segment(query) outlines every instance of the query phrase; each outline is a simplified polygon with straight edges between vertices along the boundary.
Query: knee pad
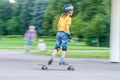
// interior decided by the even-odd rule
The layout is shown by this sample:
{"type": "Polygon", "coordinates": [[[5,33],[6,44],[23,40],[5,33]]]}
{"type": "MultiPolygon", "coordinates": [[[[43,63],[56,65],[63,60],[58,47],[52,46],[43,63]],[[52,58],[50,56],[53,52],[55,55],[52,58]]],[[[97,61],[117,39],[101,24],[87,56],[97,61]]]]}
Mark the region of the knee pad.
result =
{"type": "Polygon", "coordinates": [[[67,49],[65,48],[63,48],[62,51],[67,51],[67,49]]]}
{"type": "Polygon", "coordinates": [[[55,48],[57,51],[57,53],[60,49],[61,48],[55,48]]]}

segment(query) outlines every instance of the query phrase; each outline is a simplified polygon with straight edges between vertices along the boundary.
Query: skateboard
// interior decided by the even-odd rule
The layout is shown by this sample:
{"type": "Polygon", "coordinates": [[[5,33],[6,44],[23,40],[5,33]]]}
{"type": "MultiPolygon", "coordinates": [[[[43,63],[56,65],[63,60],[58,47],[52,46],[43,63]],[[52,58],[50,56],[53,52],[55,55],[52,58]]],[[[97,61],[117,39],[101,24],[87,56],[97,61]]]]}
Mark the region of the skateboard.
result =
{"type": "Polygon", "coordinates": [[[48,70],[49,68],[49,66],[54,66],[52,67],[58,66],[56,67],[60,66],[61,67],[66,66],[68,71],[74,71],[75,69],[73,65],[61,65],[57,64],[59,65],[52,64],[54,65],[42,64],[37,64],[40,65],[42,70],[48,70]]]}

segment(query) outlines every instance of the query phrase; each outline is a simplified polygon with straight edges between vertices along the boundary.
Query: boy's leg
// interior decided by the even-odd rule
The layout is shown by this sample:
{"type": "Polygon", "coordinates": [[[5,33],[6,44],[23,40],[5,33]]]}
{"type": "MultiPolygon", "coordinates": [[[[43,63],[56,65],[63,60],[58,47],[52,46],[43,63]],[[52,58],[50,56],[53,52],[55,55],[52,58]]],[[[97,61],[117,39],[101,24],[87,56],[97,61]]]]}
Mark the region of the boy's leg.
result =
{"type": "Polygon", "coordinates": [[[54,48],[51,58],[49,60],[48,65],[51,65],[57,52],[56,48],[55,50],[54,48]]]}
{"type": "Polygon", "coordinates": [[[25,52],[29,53],[31,48],[31,46],[27,45],[26,44],[25,51],[25,52]]]}
{"type": "Polygon", "coordinates": [[[26,40],[26,44],[25,48],[26,52],[30,52],[31,47],[32,43],[32,41],[28,39],[26,40]]]}
{"type": "Polygon", "coordinates": [[[51,65],[57,52],[59,51],[61,43],[60,34],[61,33],[57,33],[56,40],[56,44],[55,48],[52,53],[52,55],[48,62],[48,65],[51,65]]]}
{"type": "Polygon", "coordinates": [[[68,65],[68,62],[67,64],[65,60],[66,52],[67,51],[62,51],[62,55],[60,60],[59,65],[68,65]]]}
{"type": "Polygon", "coordinates": [[[67,65],[69,64],[65,62],[65,58],[67,49],[68,43],[68,39],[67,35],[64,35],[62,39],[62,53],[61,58],[59,64],[62,65],[67,65]]]}
{"type": "Polygon", "coordinates": [[[62,51],[62,55],[60,60],[59,65],[67,65],[69,64],[65,61],[66,51],[62,51]]]}

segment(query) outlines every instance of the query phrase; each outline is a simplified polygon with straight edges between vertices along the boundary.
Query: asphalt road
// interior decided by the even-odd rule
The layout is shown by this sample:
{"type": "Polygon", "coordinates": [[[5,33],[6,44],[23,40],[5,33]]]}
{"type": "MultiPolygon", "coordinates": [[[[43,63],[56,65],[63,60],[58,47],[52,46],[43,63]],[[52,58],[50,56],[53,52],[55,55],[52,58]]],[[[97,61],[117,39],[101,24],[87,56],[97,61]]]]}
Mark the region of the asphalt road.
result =
{"type": "MultiPolygon", "coordinates": [[[[120,80],[120,63],[110,63],[108,59],[93,59],[75,58],[67,58],[68,63],[72,64],[77,69],[74,71],[67,71],[67,67],[65,66],[52,66],[48,68],[50,69],[46,71],[40,69],[42,68],[37,64],[44,64],[48,62],[49,56],[41,56],[29,54],[26,54],[21,51],[8,51],[0,50],[0,80],[120,80]]],[[[58,64],[60,58],[56,58],[54,62],[54,64],[58,64]]]]}

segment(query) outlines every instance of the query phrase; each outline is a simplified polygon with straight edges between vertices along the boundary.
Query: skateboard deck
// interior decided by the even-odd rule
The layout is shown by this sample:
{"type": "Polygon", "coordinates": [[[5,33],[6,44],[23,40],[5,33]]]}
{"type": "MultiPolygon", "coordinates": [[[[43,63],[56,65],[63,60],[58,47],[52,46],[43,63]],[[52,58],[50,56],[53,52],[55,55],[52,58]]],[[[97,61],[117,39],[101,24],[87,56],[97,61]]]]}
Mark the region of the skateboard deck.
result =
{"type": "Polygon", "coordinates": [[[67,68],[67,70],[72,71],[76,70],[75,69],[73,65],[63,65],[55,64],[51,65],[45,64],[37,64],[40,65],[42,70],[48,70],[50,66],[55,67],[62,67],[66,66],[67,68]]]}

